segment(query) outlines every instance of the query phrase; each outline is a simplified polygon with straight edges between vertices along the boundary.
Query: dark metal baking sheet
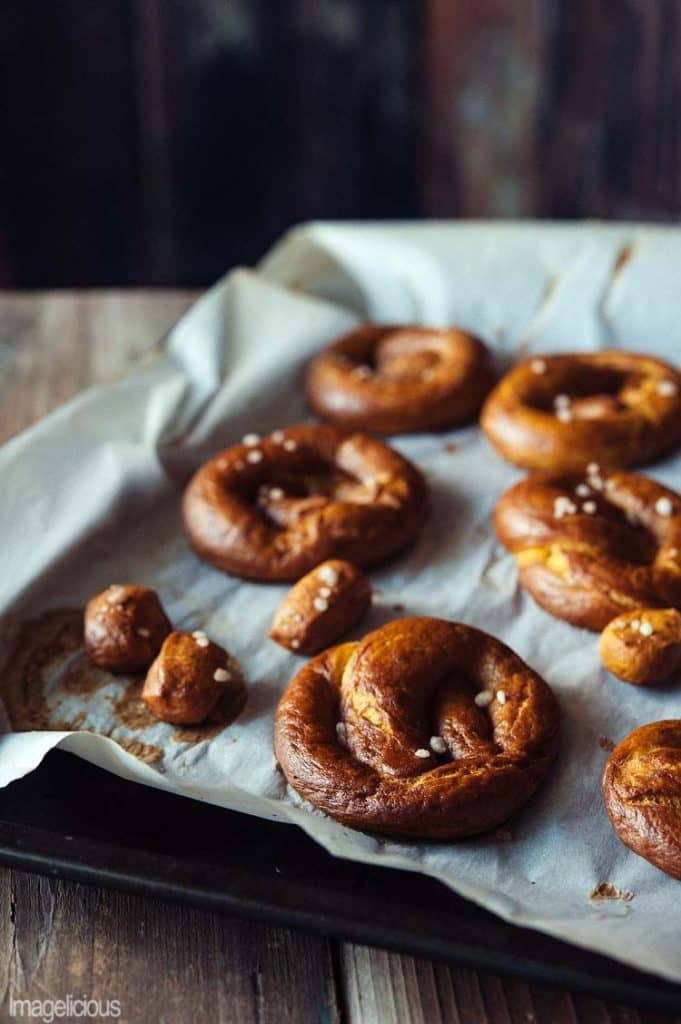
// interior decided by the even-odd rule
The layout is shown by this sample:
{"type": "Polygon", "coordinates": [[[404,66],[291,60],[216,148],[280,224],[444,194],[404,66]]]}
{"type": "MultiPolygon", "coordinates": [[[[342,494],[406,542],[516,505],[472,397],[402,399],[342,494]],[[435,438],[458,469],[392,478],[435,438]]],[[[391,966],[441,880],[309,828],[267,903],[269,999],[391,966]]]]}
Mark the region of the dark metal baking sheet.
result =
{"type": "Polygon", "coordinates": [[[332,857],[295,826],[272,823],[124,781],[70,755],[53,750],[35,772],[0,791],[0,863],[83,882],[129,890],[307,930],[343,939],[390,948],[590,993],[659,1010],[681,1012],[681,988],[531,930],[516,928],[451,892],[438,882],[413,873],[362,865],[332,857]]]}

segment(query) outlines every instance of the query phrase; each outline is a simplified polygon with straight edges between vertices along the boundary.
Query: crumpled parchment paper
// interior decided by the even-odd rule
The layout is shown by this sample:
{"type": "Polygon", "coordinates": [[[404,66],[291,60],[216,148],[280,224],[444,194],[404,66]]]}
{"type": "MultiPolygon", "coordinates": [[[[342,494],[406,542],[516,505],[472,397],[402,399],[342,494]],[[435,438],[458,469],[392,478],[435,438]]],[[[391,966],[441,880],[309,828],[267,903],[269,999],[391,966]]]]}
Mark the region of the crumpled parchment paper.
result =
{"type": "MultiPolygon", "coordinates": [[[[139,366],[125,381],[82,395],[0,449],[2,566],[0,596],[3,657],[12,648],[22,623],[44,616],[22,633],[22,651],[42,650],[30,672],[5,670],[2,684],[9,713],[0,742],[0,785],[30,772],[52,746],[60,746],[128,779],[265,817],[295,822],[335,855],[427,873],[500,915],[675,980],[681,980],[681,886],[627,850],[615,837],[602,806],[600,777],[608,746],[642,723],[681,714],[681,689],[637,690],[609,677],[598,662],[597,637],[550,618],[519,589],[513,559],[495,542],[490,521],[495,500],[520,474],[492,452],[477,427],[398,439],[393,444],[425,470],[433,497],[430,519],[416,547],[392,564],[371,574],[378,594],[363,633],[398,615],[436,615],[470,623],[501,637],[549,681],[560,698],[564,723],[559,759],[544,788],[499,836],[490,835],[459,843],[403,843],[376,839],[342,827],[288,795],[272,755],[272,719],[279,695],[303,662],[267,639],[268,625],[286,587],[236,581],[197,561],[179,529],[179,495],[187,474],[218,447],[310,417],[300,389],[305,362],[321,346],[362,319],[460,325],[481,334],[496,351],[501,368],[520,354],[620,346],[680,360],[681,320],[677,310],[681,270],[681,230],[623,225],[460,223],[309,226],[290,233],[254,272],[236,269],[209,291],[169,334],[164,353],[139,366]],[[78,644],[78,607],[109,583],[129,580],[155,586],[178,628],[202,628],[240,660],[249,682],[249,704],[236,722],[192,732],[153,722],[140,707],[135,683],[91,672],[78,644]],[[634,894],[631,901],[588,899],[602,881],[634,894]],[[8,717],[36,729],[12,733],[8,717]]],[[[672,457],[647,471],[669,485],[681,488],[681,457],[672,457]]]]}

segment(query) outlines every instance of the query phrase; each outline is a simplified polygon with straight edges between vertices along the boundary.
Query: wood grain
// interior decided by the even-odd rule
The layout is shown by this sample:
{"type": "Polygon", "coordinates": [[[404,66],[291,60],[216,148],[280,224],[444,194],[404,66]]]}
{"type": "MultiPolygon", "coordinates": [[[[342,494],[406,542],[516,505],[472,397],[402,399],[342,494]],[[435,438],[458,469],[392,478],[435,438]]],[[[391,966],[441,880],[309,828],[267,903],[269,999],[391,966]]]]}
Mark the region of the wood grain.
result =
{"type": "MultiPolygon", "coordinates": [[[[681,1019],[647,1014],[587,997],[361,946],[345,945],[252,922],[246,922],[138,896],[96,889],[0,868],[0,1021],[10,1021],[9,998],[63,998],[69,993],[122,1001],[122,1020],[132,1024],[210,1022],[217,1024],[438,1024],[681,1024],[681,1019]]],[[[192,301],[193,292],[145,292],[0,294],[0,440],[4,440],[86,386],[116,378],[149,349],[192,301]]]]}

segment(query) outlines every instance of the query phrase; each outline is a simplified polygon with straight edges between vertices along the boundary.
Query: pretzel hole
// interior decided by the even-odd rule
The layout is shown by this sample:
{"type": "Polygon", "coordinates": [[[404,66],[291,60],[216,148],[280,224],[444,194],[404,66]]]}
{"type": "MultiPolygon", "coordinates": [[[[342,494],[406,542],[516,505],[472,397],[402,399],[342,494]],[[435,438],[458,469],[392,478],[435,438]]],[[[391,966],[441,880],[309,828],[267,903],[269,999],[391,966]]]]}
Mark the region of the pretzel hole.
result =
{"type": "Polygon", "coordinates": [[[623,393],[638,386],[641,379],[640,375],[606,367],[601,367],[591,364],[587,366],[577,364],[565,369],[558,382],[552,381],[549,389],[542,385],[542,378],[536,378],[531,382],[534,386],[526,399],[527,404],[538,410],[553,413],[556,394],[566,395],[569,400],[572,413],[577,418],[599,418],[604,415],[625,410],[628,404],[623,399],[623,393]]]}

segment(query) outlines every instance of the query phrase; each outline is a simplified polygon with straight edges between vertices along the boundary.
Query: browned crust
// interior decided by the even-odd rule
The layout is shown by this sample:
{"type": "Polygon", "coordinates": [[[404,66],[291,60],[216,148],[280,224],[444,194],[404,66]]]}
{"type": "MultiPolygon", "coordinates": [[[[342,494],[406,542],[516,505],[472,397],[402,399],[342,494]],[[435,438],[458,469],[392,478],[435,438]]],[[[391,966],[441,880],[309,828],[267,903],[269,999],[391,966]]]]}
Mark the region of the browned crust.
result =
{"type": "Polygon", "coordinates": [[[275,753],[289,783],[301,796],[344,824],[368,831],[414,837],[453,838],[475,834],[498,826],[528,800],[544,778],[556,753],[559,722],[558,707],[550,687],[504,644],[477,629],[436,619],[398,619],[367,635],[362,641],[333,648],[310,661],[294,678],[280,701],[275,722],[275,753]],[[433,729],[444,740],[448,754],[418,758],[414,752],[428,746],[433,729]],[[473,702],[477,689],[504,690],[506,703],[495,700],[485,709],[473,702]],[[338,722],[347,730],[347,747],[338,736],[338,722]]]}
{"type": "Polygon", "coordinates": [[[560,472],[578,470],[592,459],[615,468],[644,464],[681,444],[681,375],[673,366],[653,357],[617,350],[606,350],[595,353],[533,357],[518,364],[499,383],[486,400],[480,421],[490,442],[505,459],[527,469],[560,472]],[[564,423],[555,415],[552,404],[555,397],[561,394],[573,395],[570,420],[564,423]],[[657,388],[664,381],[675,387],[677,393],[670,395],[659,394],[657,388]],[[543,373],[534,373],[531,367],[538,362],[546,366],[543,373]]]}
{"type": "Polygon", "coordinates": [[[84,618],[84,640],[86,652],[93,663],[101,668],[117,674],[143,671],[151,664],[172,628],[155,591],[146,587],[130,584],[111,586],[91,599],[86,606],[84,618]]]}
{"type": "Polygon", "coordinates": [[[480,340],[459,329],[436,329],[414,326],[365,325],[339,338],[312,361],[308,370],[306,388],[309,403],[319,416],[346,428],[393,434],[435,430],[470,421],[475,417],[494,380],[489,351],[480,340]]]}
{"type": "Polygon", "coordinates": [[[632,850],[669,875],[681,880],[681,720],[666,720],[639,727],[617,746],[606,762],[603,778],[603,791],[606,809],[617,835],[632,850]]]}
{"type": "Polygon", "coordinates": [[[337,642],[361,620],[371,604],[372,588],[366,576],[352,564],[341,560],[329,560],[302,577],[288,593],[276,611],[269,636],[281,645],[299,654],[315,654],[337,642]]]}
{"type": "Polygon", "coordinates": [[[185,533],[200,558],[225,571],[243,578],[267,581],[295,581],[324,560],[336,557],[364,566],[378,564],[395,555],[413,541],[424,522],[426,510],[426,484],[419,470],[384,443],[364,435],[347,433],[331,426],[296,426],[277,431],[250,447],[244,443],[225,450],[200,468],[187,487],[181,504],[185,533]],[[256,450],[260,454],[257,462],[248,461],[256,450]]]}
{"type": "Polygon", "coordinates": [[[587,629],[600,630],[621,613],[643,607],[681,607],[681,495],[645,477],[631,473],[599,470],[597,475],[574,475],[532,474],[508,490],[497,503],[493,519],[498,538],[518,559],[520,581],[540,605],[558,618],[587,629]],[[556,502],[566,498],[574,504],[575,512],[559,518],[555,516],[556,502]],[[660,499],[670,502],[672,515],[659,515],[655,506],[660,499]],[[585,513],[584,504],[596,507],[595,515],[585,513]],[[585,498],[576,492],[586,485],[590,492],[585,498]]]}
{"type": "Polygon", "coordinates": [[[646,608],[620,615],[608,624],[601,635],[599,643],[600,656],[605,668],[623,681],[636,685],[649,686],[665,682],[681,672],[681,613],[675,609],[646,608]]]}

